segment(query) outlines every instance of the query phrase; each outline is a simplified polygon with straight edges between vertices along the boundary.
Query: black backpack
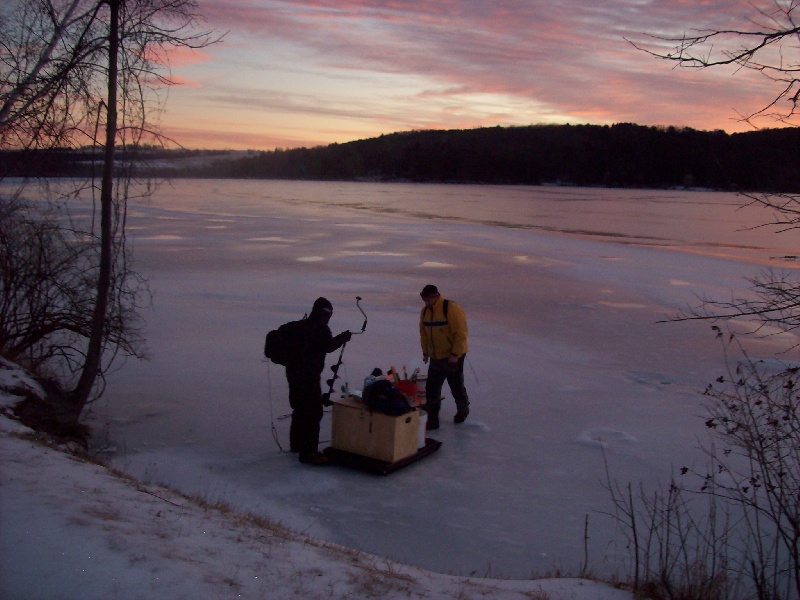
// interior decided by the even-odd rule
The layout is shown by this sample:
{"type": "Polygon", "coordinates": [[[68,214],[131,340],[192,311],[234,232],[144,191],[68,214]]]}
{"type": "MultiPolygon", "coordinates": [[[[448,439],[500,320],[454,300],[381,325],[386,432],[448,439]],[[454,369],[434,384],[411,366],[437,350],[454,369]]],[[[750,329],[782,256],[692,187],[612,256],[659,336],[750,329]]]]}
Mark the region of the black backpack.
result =
{"type": "MultiPolygon", "coordinates": [[[[445,319],[445,321],[448,321],[448,319],[449,299],[444,299],[443,304],[443,311],[445,319]]],[[[424,314],[425,310],[427,310],[427,308],[423,308],[422,310],[422,314],[424,314]]]]}
{"type": "Polygon", "coordinates": [[[365,404],[371,409],[392,416],[400,416],[414,409],[410,404],[405,396],[388,380],[378,380],[365,388],[362,393],[362,398],[365,404]]]}
{"type": "Polygon", "coordinates": [[[306,353],[306,334],[308,321],[305,319],[288,322],[275,329],[268,332],[265,340],[264,355],[276,364],[285,366],[298,361],[306,353]]]}

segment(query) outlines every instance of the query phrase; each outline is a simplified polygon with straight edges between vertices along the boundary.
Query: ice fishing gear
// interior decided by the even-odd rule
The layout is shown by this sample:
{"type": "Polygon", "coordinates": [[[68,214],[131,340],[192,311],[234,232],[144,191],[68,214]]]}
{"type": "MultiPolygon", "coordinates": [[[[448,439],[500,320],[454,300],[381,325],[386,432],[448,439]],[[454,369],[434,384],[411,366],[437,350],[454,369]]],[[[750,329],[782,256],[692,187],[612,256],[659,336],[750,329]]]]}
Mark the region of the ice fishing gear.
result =
{"type": "MultiPolygon", "coordinates": [[[[322,397],[323,405],[328,406],[332,405],[331,396],[333,392],[335,381],[339,378],[338,373],[343,361],[342,360],[347,341],[341,347],[337,363],[331,366],[331,369],[333,373],[332,377],[326,381],[329,387],[327,392],[323,393],[322,397]]],[[[351,332],[351,335],[361,334],[365,331],[367,324],[367,315],[361,307],[359,302],[363,299],[359,296],[356,296],[356,303],[358,308],[364,317],[364,321],[359,332],[351,332]]]]}
{"type": "Polygon", "coordinates": [[[324,406],[330,406],[334,403],[330,399],[333,392],[334,384],[338,377],[338,371],[342,364],[342,358],[347,341],[342,346],[339,355],[337,363],[331,366],[331,369],[333,373],[332,377],[326,381],[329,387],[328,391],[322,394],[322,401],[324,406]]]}
{"type": "Polygon", "coordinates": [[[305,316],[303,319],[286,323],[274,330],[269,331],[265,338],[264,355],[276,364],[286,366],[298,360],[306,351],[305,342],[308,321],[305,316]]]}
{"type": "Polygon", "coordinates": [[[397,416],[402,415],[414,410],[414,408],[400,389],[398,389],[390,380],[382,379],[374,382],[363,390],[363,401],[366,406],[381,413],[393,416],[397,416]]]}
{"type": "Polygon", "coordinates": [[[364,321],[361,328],[360,332],[354,332],[353,335],[361,334],[365,331],[367,324],[368,319],[366,314],[359,304],[362,299],[360,296],[356,296],[356,303],[358,308],[364,317],[364,321]]]}
{"type": "MultiPolygon", "coordinates": [[[[286,452],[280,442],[277,429],[275,423],[275,418],[273,408],[272,388],[271,371],[269,367],[270,360],[266,360],[267,365],[268,391],[268,395],[270,415],[270,423],[272,436],[281,453],[282,452],[286,452]]],[[[282,419],[290,415],[283,415],[277,419],[282,419]]]]}

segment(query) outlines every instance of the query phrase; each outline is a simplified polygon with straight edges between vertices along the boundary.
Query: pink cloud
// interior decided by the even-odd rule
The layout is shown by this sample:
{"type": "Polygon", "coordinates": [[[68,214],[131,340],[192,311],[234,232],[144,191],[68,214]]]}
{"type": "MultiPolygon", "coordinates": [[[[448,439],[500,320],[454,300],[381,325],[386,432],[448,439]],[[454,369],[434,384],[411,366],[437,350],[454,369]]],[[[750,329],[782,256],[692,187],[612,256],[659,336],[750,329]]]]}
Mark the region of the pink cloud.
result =
{"type": "Polygon", "coordinates": [[[168,53],[170,65],[175,68],[205,64],[211,62],[212,58],[208,50],[198,49],[194,49],[183,47],[175,47],[170,49],[168,53]]]}
{"type": "MultiPolygon", "coordinates": [[[[228,31],[242,53],[266,41],[302,48],[303,60],[314,60],[314,70],[344,75],[415,77],[430,82],[428,93],[412,90],[405,97],[408,125],[420,123],[418,104],[427,100],[478,94],[508,97],[543,109],[543,119],[552,114],[575,120],[632,121],[644,124],[670,124],[734,130],[736,111],[758,110],[761,96],[770,93],[766,83],[747,76],[725,77],[708,72],[688,73],[635,49],[627,40],[661,45],[652,35],[677,36],[702,28],[744,27],[754,11],[748,0],[653,0],[645,4],[622,0],[595,0],[586,3],[563,0],[542,0],[491,2],[484,0],[314,0],[277,0],[255,3],[235,1],[204,0],[199,7],[216,31],[228,31]]],[[[281,90],[288,110],[347,118],[348,106],[325,100],[325,81],[320,81],[320,98],[298,96],[294,89],[281,90]]],[[[387,121],[385,109],[367,102],[358,109],[367,109],[374,122],[398,123],[395,110],[387,121]]],[[[508,108],[498,107],[495,116],[473,115],[475,127],[489,119],[508,119],[508,108]]],[[[229,103],[254,101],[230,89],[229,103]]],[[[442,113],[441,122],[447,122],[453,115],[442,113]]],[[[456,118],[468,126],[469,116],[456,118]]]]}

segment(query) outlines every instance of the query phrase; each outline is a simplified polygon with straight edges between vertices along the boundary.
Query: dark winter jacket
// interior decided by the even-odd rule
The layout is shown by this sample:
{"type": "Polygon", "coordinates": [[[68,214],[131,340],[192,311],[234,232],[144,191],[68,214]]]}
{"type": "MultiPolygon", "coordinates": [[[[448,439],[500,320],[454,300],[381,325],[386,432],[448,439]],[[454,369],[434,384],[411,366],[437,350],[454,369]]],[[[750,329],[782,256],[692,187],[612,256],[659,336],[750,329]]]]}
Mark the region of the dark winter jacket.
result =
{"type": "Polygon", "coordinates": [[[318,381],[325,366],[325,359],[327,354],[336,350],[349,340],[350,334],[346,331],[334,337],[331,332],[326,319],[319,317],[313,313],[304,321],[305,327],[302,332],[303,338],[303,350],[295,361],[287,366],[287,370],[299,376],[314,378],[318,381]]]}

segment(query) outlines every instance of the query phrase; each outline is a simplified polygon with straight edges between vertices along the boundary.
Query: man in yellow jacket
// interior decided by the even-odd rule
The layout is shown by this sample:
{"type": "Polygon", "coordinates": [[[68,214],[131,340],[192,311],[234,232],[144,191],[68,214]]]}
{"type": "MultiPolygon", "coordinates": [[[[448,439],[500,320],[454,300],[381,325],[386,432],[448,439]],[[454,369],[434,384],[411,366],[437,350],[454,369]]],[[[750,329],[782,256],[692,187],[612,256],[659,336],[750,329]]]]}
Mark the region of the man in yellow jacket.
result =
{"type": "Polygon", "coordinates": [[[430,430],[439,428],[439,414],[441,403],[441,390],[446,379],[456,404],[457,411],[454,419],[454,423],[463,423],[469,413],[469,398],[465,388],[463,368],[467,350],[468,327],[465,313],[455,302],[444,299],[435,285],[426,285],[420,294],[425,305],[420,314],[420,336],[424,362],[429,364],[426,386],[426,410],[428,415],[427,428],[430,430]]]}

